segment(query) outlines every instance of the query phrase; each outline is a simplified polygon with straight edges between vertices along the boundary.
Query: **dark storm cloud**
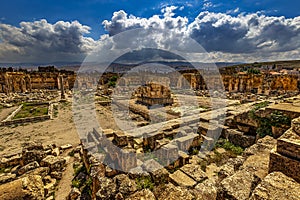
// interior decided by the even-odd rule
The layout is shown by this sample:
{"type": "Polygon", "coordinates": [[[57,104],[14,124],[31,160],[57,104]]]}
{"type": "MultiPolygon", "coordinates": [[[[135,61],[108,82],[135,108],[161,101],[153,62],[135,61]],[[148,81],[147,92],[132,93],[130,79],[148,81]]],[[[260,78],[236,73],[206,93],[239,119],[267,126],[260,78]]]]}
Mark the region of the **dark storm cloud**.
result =
{"type": "Polygon", "coordinates": [[[226,14],[218,13],[202,12],[189,26],[189,33],[191,37],[195,39],[201,44],[202,44],[207,51],[216,51],[232,53],[252,53],[256,51],[272,51],[283,52],[297,49],[300,47],[299,43],[300,35],[300,17],[289,19],[282,17],[270,17],[254,13],[256,14],[239,15],[235,17],[226,14]]]}
{"type": "MultiPolygon", "coordinates": [[[[60,21],[53,24],[48,23],[45,19],[33,22],[20,22],[20,28],[5,24],[0,24],[0,36],[2,43],[0,44],[3,49],[6,49],[6,52],[1,51],[0,55],[11,57],[10,59],[21,57],[26,60],[30,60],[30,58],[35,58],[42,61],[44,59],[56,61],[62,59],[64,60],[69,59],[78,60],[85,55],[84,54],[95,46],[95,40],[83,36],[89,32],[90,28],[87,26],[81,25],[78,21],[68,22],[60,21]]],[[[7,57],[5,58],[1,58],[1,60],[9,60],[7,57]]]]}

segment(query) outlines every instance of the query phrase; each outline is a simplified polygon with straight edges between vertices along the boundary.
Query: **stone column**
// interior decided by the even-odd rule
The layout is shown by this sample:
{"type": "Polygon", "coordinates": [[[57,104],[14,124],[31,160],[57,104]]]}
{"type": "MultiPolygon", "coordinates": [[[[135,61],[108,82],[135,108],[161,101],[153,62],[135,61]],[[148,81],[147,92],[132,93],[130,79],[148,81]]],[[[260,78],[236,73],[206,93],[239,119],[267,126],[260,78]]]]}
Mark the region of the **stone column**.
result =
{"type": "Polygon", "coordinates": [[[61,94],[61,99],[65,99],[65,93],[64,89],[63,76],[61,75],[60,74],[59,79],[61,94]]]}

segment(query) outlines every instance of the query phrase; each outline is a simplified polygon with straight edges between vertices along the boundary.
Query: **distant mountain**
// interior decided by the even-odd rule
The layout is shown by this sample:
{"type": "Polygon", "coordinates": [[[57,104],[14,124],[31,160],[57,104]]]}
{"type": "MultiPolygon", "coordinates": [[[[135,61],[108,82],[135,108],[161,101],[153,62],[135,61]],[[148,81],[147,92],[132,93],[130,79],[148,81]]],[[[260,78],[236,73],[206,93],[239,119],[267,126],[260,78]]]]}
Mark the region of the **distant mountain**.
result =
{"type": "Polygon", "coordinates": [[[54,66],[58,67],[69,66],[79,66],[82,64],[79,62],[54,62],[48,63],[44,62],[46,63],[0,63],[0,67],[4,67],[8,68],[9,67],[18,68],[33,69],[37,69],[38,66],[54,66]]]}

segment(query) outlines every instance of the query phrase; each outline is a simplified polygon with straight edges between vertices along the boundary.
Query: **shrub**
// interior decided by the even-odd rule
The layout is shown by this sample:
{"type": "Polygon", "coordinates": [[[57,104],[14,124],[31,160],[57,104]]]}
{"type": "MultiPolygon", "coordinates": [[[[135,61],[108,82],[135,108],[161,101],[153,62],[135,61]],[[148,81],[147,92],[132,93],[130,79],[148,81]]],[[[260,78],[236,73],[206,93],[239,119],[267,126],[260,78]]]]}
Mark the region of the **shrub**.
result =
{"type": "Polygon", "coordinates": [[[225,141],[221,141],[220,143],[216,144],[216,147],[220,147],[226,149],[224,150],[230,151],[234,154],[237,155],[241,155],[243,153],[244,149],[240,147],[233,144],[227,140],[223,140],[225,141]]]}
{"type": "Polygon", "coordinates": [[[136,183],[139,190],[146,189],[148,189],[153,190],[154,186],[154,184],[151,178],[152,177],[146,176],[148,177],[142,177],[136,178],[136,183]]]}

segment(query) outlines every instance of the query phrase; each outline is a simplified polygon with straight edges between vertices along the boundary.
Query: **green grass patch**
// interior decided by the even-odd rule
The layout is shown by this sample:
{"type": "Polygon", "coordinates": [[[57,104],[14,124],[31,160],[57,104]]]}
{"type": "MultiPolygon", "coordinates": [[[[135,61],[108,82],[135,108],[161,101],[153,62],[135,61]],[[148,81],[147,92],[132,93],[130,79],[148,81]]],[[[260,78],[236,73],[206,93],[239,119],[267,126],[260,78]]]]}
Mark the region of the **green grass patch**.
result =
{"type": "Polygon", "coordinates": [[[48,114],[48,104],[37,105],[27,104],[29,103],[24,103],[22,109],[15,115],[13,119],[17,119],[31,117],[43,116],[48,114]]]}

